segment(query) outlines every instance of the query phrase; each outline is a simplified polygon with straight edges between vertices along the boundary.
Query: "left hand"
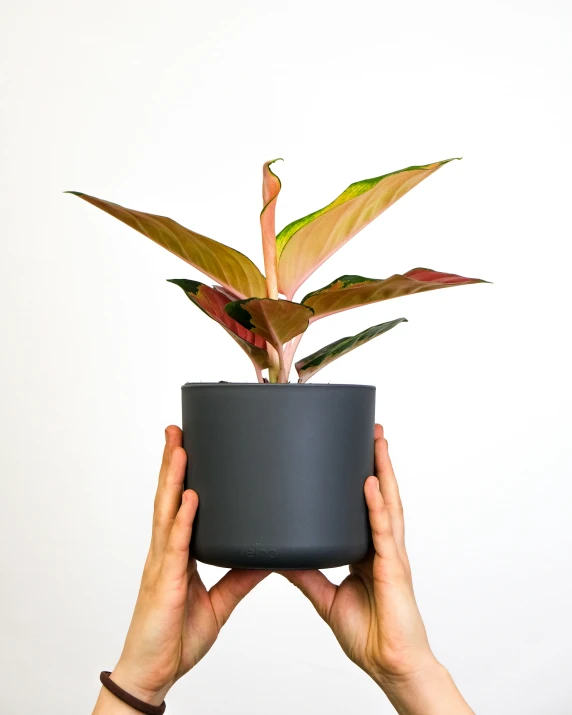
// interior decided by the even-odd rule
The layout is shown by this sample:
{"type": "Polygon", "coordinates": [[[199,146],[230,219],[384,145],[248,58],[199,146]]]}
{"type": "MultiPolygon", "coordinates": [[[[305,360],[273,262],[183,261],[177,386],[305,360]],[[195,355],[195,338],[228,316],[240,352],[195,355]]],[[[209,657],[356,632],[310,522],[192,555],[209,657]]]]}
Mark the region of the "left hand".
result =
{"type": "Polygon", "coordinates": [[[151,704],[159,705],[173,684],[193,667],[209,650],[235,607],[271,571],[230,569],[208,592],[198,573],[195,559],[189,560],[189,548],[193,522],[198,505],[198,494],[192,490],[183,491],[187,455],[182,445],[182,430],[172,424],[165,429],[166,441],[155,500],[151,544],[144,568],[137,602],[121,656],[110,677],[127,692],[151,704]]]}

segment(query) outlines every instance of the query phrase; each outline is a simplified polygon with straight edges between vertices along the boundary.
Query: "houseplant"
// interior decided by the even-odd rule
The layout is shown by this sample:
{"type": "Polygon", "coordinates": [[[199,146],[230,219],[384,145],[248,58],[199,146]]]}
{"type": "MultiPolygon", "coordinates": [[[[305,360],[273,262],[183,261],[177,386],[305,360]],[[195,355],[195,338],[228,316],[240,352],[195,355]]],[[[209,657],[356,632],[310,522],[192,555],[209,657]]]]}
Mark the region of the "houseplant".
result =
{"type": "Polygon", "coordinates": [[[190,550],[201,561],[227,567],[272,568],[323,568],[355,562],[366,553],[370,539],[362,482],[373,470],[373,437],[375,390],[374,386],[307,384],[307,380],[332,361],[407,320],[398,317],[336,341],[294,363],[299,383],[289,384],[289,376],[300,339],[311,323],[338,312],[409,294],[485,281],[419,267],[381,280],[346,274],[295,302],[294,295],[309,276],[338,249],[407,192],[451,160],[412,167],[351,184],[333,202],[275,232],[275,208],[282,183],[270,167],[277,159],[263,164],[263,206],[260,216],[265,275],[242,253],[184,227],[168,218],[133,210],[78,192],[71,192],[131,226],[217,282],[213,286],[190,279],[171,279],[199,309],[218,322],[252,360],[257,383],[187,383],[182,386],[183,443],[188,455],[186,486],[197,490],[200,500],[190,550]]]}

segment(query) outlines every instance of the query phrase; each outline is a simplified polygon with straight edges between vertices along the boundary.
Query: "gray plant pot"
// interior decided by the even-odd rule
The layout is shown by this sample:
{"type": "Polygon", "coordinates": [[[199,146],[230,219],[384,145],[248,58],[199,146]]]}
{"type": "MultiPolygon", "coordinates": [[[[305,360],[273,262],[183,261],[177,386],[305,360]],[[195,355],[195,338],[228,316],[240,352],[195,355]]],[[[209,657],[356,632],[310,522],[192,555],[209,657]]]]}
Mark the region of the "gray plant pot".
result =
{"type": "Polygon", "coordinates": [[[182,388],[183,445],[188,456],[185,486],[198,492],[199,504],[190,545],[191,555],[201,562],[224,567],[284,569],[328,568],[353,563],[365,555],[370,545],[371,535],[363,490],[364,481],[373,471],[373,444],[375,401],[375,387],[363,385],[297,384],[186,383],[182,388]]]}

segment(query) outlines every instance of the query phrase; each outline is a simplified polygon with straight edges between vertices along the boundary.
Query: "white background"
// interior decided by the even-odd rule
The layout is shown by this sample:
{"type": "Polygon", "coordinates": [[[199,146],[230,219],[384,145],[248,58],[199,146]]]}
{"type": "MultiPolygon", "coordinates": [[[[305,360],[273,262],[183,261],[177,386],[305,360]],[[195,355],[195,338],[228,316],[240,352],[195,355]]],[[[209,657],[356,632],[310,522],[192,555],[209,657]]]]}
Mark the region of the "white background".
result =
{"type": "MultiPolygon", "coordinates": [[[[0,266],[2,425],[0,518],[1,570],[1,708],[4,715],[43,713],[65,715],[90,712],[99,689],[98,672],[113,667],[122,649],[145,556],[165,425],[180,424],[180,386],[187,381],[253,381],[250,364],[225,333],[164,279],[202,275],[133,230],[63,191],[72,188],[173,219],[245,252],[262,266],[259,232],[262,163],[274,157],[283,185],[277,212],[277,228],[328,203],[352,182],[416,164],[462,155],[462,161],[448,164],[379,218],[311,277],[304,293],[348,272],[379,278],[420,266],[488,279],[493,282],[404,298],[323,319],[303,340],[298,357],[373,324],[405,315],[410,321],[324,370],[316,381],[376,384],[378,420],[385,425],[403,497],[416,592],[432,645],[477,713],[492,715],[572,714],[570,526],[570,327],[571,5],[563,0],[364,2],[235,1],[3,1],[0,45],[2,250],[0,266]]],[[[371,680],[349,661],[301,593],[273,574],[240,605],[209,654],[168,696],[168,713],[389,713],[393,710],[371,680]]],[[[211,585],[225,570],[203,566],[200,574],[211,585]]],[[[339,583],[347,569],[328,572],[339,583]]]]}

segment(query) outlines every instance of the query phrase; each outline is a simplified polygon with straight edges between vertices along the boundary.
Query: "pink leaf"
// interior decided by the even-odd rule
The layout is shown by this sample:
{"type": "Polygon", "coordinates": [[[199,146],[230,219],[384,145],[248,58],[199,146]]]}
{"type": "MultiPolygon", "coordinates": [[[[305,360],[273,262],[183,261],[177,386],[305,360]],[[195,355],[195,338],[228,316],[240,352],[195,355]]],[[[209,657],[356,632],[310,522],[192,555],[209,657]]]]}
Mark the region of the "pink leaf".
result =
{"type": "Polygon", "coordinates": [[[183,279],[169,279],[169,281],[181,287],[192,302],[208,315],[222,326],[249,356],[259,370],[268,367],[268,354],[266,350],[266,341],[260,336],[249,330],[229,316],[224,307],[231,302],[225,292],[193,280],[183,279]]]}

